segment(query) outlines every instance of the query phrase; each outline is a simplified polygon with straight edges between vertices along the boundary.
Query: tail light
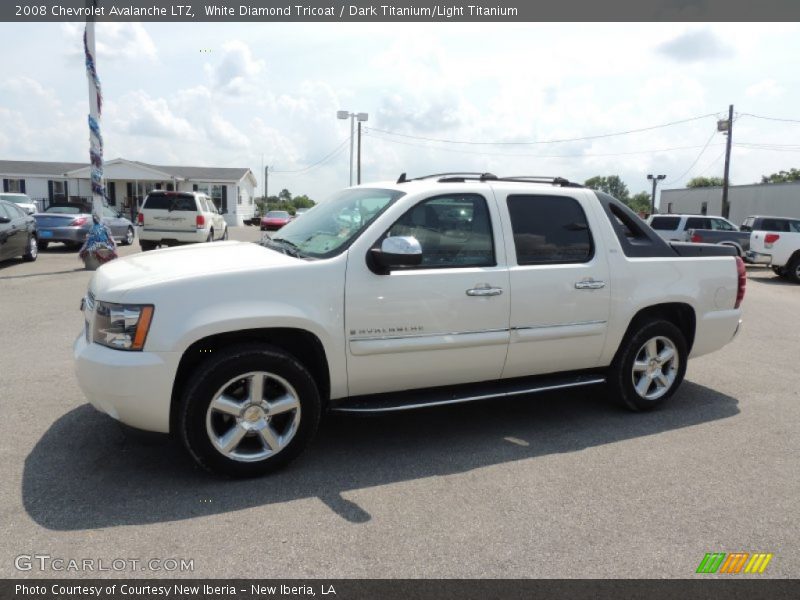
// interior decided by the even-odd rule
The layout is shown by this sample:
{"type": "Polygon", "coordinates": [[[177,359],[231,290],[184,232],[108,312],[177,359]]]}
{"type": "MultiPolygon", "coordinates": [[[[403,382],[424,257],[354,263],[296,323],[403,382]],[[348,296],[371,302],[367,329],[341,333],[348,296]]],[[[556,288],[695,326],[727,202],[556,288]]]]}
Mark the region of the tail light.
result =
{"type": "Polygon", "coordinates": [[[197,214],[196,219],[196,228],[199,229],[203,229],[205,226],[205,219],[204,215],[197,214]]]}
{"type": "Polygon", "coordinates": [[[144,217],[143,213],[138,213],[137,218],[137,225],[143,226],[144,224],[144,217]]]}
{"type": "Polygon", "coordinates": [[[739,308],[745,295],[747,277],[746,276],[746,269],[742,257],[735,257],[737,268],[738,283],[737,294],[734,308],[739,308]]]}
{"type": "Polygon", "coordinates": [[[765,235],[764,240],[765,248],[769,249],[772,248],[773,244],[780,239],[780,235],[775,233],[769,233],[765,235]]]}
{"type": "Polygon", "coordinates": [[[88,222],[89,221],[89,217],[85,216],[81,216],[76,218],[72,221],[71,226],[81,226],[88,222]]]}
{"type": "Polygon", "coordinates": [[[701,236],[697,233],[693,233],[691,236],[691,242],[696,243],[700,243],[703,241],[702,240],[701,236]]]}

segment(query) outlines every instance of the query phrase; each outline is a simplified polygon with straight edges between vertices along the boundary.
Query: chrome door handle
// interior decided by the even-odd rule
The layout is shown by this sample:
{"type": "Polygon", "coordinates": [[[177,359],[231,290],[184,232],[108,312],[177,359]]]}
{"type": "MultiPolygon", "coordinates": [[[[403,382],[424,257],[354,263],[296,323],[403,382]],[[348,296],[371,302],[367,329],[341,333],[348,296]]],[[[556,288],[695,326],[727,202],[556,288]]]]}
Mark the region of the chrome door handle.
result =
{"type": "Polygon", "coordinates": [[[478,287],[466,290],[466,294],[469,296],[475,296],[479,297],[494,296],[501,295],[503,291],[502,288],[500,288],[485,286],[487,287],[478,287]]]}
{"type": "Polygon", "coordinates": [[[575,283],[575,289],[600,289],[605,287],[605,281],[599,281],[593,280],[585,280],[579,281],[575,283]]]}

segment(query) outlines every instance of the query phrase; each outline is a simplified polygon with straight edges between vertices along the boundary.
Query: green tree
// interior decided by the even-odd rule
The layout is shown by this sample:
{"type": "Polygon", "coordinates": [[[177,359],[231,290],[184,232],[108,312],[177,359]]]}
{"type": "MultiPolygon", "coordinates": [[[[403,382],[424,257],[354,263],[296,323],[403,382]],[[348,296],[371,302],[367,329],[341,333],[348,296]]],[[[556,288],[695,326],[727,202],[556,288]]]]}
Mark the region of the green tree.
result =
{"type": "Polygon", "coordinates": [[[291,202],[292,198],[291,192],[287,189],[282,189],[280,193],[278,195],[279,200],[289,202],[291,202]]]}
{"type": "Polygon", "coordinates": [[[688,188],[694,188],[709,187],[722,186],[724,182],[722,178],[716,177],[695,177],[686,184],[688,188]]]}
{"type": "Polygon", "coordinates": [[[649,214],[651,210],[651,195],[646,192],[640,192],[629,198],[625,203],[635,212],[640,213],[645,213],[649,214]]]}
{"type": "Polygon", "coordinates": [[[630,194],[628,188],[618,175],[611,175],[609,176],[596,176],[586,180],[584,185],[592,189],[604,192],[627,204],[630,198],[630,194]]]}
{"type": "Polygon", "coordinates": [[[774,173],[768,176],[762,176],[761,184],[774,183],[796,182],[800,180],[800,170],[792,168],[788,171],[779,171],[778,173],[774,173]]]}
{"type": "Polygon", "coordinates": [[[300,196],[295,196],[292,200],[291,204],[293,205],[295,209],[304,208],[312,208],[316,203],[305,195],[300,196]]]}

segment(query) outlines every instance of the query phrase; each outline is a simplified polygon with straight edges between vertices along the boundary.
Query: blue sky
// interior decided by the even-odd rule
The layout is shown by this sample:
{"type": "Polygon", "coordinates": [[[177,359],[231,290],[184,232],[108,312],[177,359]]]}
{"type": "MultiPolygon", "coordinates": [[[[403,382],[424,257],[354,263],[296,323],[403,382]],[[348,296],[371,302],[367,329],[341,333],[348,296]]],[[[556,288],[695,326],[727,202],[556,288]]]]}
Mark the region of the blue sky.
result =
{"type": "MultiPolygon", "coordinates": [[[[732,102],[737,112],[800,120],[799,26],[795,24],[283,24],[97,24],[98,66],[105,97],[103,123],[107,158],[124,157],[153,163],[251,167],[262,184],[262,161],[276,169],[270,176],[270,194],[284,187],[319,199],[348,184],[348,144],[317,168],[302,170],[340,147],[349,134],[348,124],[335,118],[337,109],[369,112],[363,155],[364,182],[449,170],[490,171],[500,174],[560,175],[581,181],[594,175],[620,174],[633,192],[648,190],[647,173],[666,173],[668,187],[680,187],[694,175],[721,176],[724,136],[714,133],[717,116],[723,117],[732,102]],[[713,113],[685,124],[622,136],[555,144],[512,145],[507,142],[542,142],[643,128],[713,113]],[[501,142],[505,144],[452,144],[432,140],[501,142]]],[[[4,58],[0,86],[0,159],[85,161],[88,155],[87,90],[81,47],[82,23],[66,24],[0,24],[0,49],[4,58]]],[[[800,163],[800,123],[771,121],[740,114],[733,141],[763,145],[734,147],[732,182],[751,183],[766,174],[800,163]]]]}

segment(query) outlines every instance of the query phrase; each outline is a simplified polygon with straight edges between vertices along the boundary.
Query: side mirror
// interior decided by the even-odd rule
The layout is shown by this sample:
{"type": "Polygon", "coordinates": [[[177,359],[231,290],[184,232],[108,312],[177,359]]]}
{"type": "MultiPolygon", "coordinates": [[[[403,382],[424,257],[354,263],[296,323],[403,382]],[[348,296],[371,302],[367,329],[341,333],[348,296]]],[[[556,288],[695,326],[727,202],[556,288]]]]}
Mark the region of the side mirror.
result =
{"type": "Polygon", "coordinates": [[[388,274],[392,268],[419,266],[422,262],[422,249],[418,240],[412,236],[397,236],[384,238],[380,248],[371,248],[370,255],[372,262],[371,269],[378,274],[388,274]]]}

